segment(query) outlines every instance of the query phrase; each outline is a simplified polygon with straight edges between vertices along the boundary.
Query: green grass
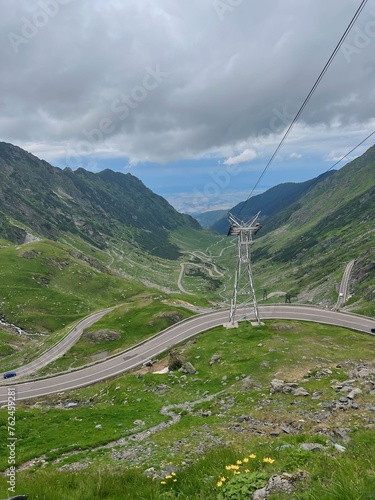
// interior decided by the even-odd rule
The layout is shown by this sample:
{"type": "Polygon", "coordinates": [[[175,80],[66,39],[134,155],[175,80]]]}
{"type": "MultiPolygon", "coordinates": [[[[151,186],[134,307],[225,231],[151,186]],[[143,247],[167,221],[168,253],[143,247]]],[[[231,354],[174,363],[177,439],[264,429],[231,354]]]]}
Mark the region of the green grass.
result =
{"type": "Polygon", "coordinates": [[[168,298],[165,294],[148,292],[135,296],[126,304],[110,312],[84,332],[79,341],[63,356],[40,371],[39,375],[54,373],[81,366],[94,361],[101,354],[105,357],[113,355],[142,341],[172,325],[176,322],[189,317],[193,314],[190,310],[170,304],[168,298]],[[112,340],[95,341],[93,337],[97,332],[114,332],[120,337],[112,340]]]}
{"type": "MultiPolygon", "coordinates": [[[[142,430],[169,419],[160,413],[161,406],[191,402],[190,408],[175,410],[182,415],[179,422],[147,438],[147,446],[151,447],[150,455],[143,456],[140,450],[136,461],[142,468],[159,467],[162,462],[173,460],[176,464],[186,460],[186,454],[195,461],[199,458],[198,448],[205,442],[205,449],[215,443],[212,436],[243,454],[260,446],[276,455],[274,446],[287,443],[295,445],[302,441],[326,442],[326,435],[314,435],[315,411],[319,413],[321,401],[329,401],[338,397],[332,386],[334,380],[345,380],[347,376],[344,365],[370,362],[374,353],[372,337],[341,328],[303,322],[267,321],[266,326],[255,328],[241,322],[239,330],[214,329],[177,348],[183,361],[190,361],[199,373],[186,376],[180,372],[161,375],[150,373],[124,375],[103,383],[66,393],[37,399],[39,403],[34,407],[35,401],[17,403],[17,465],[37,457],[44,457],[52,470],[58,465],[52,465],[56,459],[64,460],[59,464],[81,461],[89,455],[99,469],[109,465],[116,467],[121,465],[113,459],[109,450],[95,448],[136,432],[134,421],[138,419],[144,422],[142,430]],[[273,422],[274,427],[293,420],[303,422],[304,430],[297,435],[282,435],[271,441],[267,435],[270,430],[264,427],[266,434],[258,437],[250,432],[236,432],[233,424],[240,415],[249,415],[260,422],[273,422]],[[269,394],[269,383],[276,376],[287,381],[297,381],[311,394],[321,390],[321,399],[302,398],[297,400],[289,394],[269,394]],[[318,379],[313,376],[323,367],[329,367],[332,374],[318,379]],[[209,362],[213,354],[221,354],[221,359],[211,366],[209,362]],[[208,395],[213,395],[212,400],[195,403],[208,395]],[[157,389],[162,383],[169,388],[162,392],[157,389]],[[77,406],[67,409],[68,402],[76,402],[77,406]],[[211,413],[204,418],[200,415],[202,411],[211,413]],[[251,376],[250,386],[245,378],[251,376]],[[99,423],[104,429],[95,429],[99,423]]],[[[353,437],[349,446],[367,448],[366,456],[372,456],[375,442],[362,437],[364,423],[373,415],[365,406],[371,403],[371,395],[365,391],[358,398],[362,412],[343,412],[329,415],[323,424],[329,428],[338,427],[351,428],[353,437]]],[[[5,443],[7,432],[5,410],[1,410],[0,440],[5,443]]],[[[120,470],[134,465],[134,461],[123,460],[120,470]]],[[[5,454],[0,464],[3,471],[6,466],[5,454]]],[[[289,467],[293,466],[293,457],[289,456],[289,467]]],[[[132,449],[131,440],[124,449],[132,449]]],[[[338,473],[332,465],[332,475],[338,473]]]]}
{"type": "Polygon", "coordinates": [[[57,330],[95,310],[123,300],[141,290],[140,286],[109,273],[100,263],[75,253],[68,247],[56,242],[44,241],[39,241],[18,247],[10,246],[0,249],[0,283],[1,313],[10,322],[16,324],[22,328],[31,332],[47,333],[57,330]]]}
{"type": "MultiPolygon", "coordinates": [[[[374,470],[371,458],[367,454],[372,448],[366,444],[368,438],[374,444],[370,432],[357,433],[349,452],[350,456],[331,452],[298,452],[298,443],[289,443],[292,447],[280,451],[276,450],[276,443],[268,443],[257,440],[249,441],[246,446],[232,446],[215,448],[207,452],[192,465],[177,470],[173,475],[166,473],[158,479],[147,478],[142,473],[142,468],[134,468],[108,467],[98,470],[92,467],[81,472],[59,472],[44,470],[17,474],[17,493],[28,493],[30,498],[37,498],[41,500],[79,500],[83,499],[113,500],[121,498],[160,500],[165,499],[216,499],[226,483],[234,477],[233,472],[225,469],[227,465],[235,464],[239,459],[242,463],[239,467],[243,481],[250,474],[243,471],[248,470],[266,473],[266,477],[284,472],[295,473],[302,470],[307,472],[307,477],[297,483],[293,496],[279,493],[270,496],[270,500],[293,498],[307,500],[374,500],[374,470]],[[262,462],[268,456],[275,461],[271,464],[262,462]],[[218,481],[225,476],[226,480],[218,487],[218,481]]],[[[1,481],[5,494],[5,477],[1,481]]],[[[248,498],[237,495],[236,500],[248,498]]]]}

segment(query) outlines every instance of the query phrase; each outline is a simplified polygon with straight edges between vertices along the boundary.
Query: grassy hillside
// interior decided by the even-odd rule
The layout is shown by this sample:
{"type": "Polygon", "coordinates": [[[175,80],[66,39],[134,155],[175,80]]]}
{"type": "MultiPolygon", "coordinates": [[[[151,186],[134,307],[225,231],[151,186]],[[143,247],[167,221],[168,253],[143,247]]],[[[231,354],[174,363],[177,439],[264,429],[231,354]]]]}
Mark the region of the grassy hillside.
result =
{"type": "MultiPolygon", "coordinates": [[[[375,369],[373,362],[373,338],[337,327],[279,320],[266,322],[265,327],[253,327],[243,322],[237,331],[216,328],[177,348],[173,356],[192,363],[198,373],[189,374],[179,371],[162,374],[155,373],[170,362],[169,355],[158,357],[154,365],[94,386],[17,404],[17,465],[24,469],[17,472],[17,492],[49,499],[79,499],[84,492],[87,498],[118,499],[126,492],[133,499],[179,499],[220,498],[226,482],[235,488],[234,471],[225,467],[237,463],[243,486],[252,480],[247,471],[265,473],[267,478],[274,474],[305,472],[294,483],[296,499],[313,500],[317,498],[347,500],[355,498],[372,499],[375,473],[372,458],[374,454],[372,380],[375,369]],[[271,382],[276,378],[292,385],[288,390],[271,392],[271,382]],[[315,451],[302,450],[300,444],[315,444],[315,451]],[[303,388],[306,395],[294,395],[296,388],[303,388]],[[358,389],[352,400],[347,397],[352,388],[358,389]]],[[[7,429],[4,424],[0,426],[0,437],[5,440],[7,429]]],[[[1,457],[2,471],[6,466],[6,455],[1,457]]],[[[4,495],[6,476],[0,482],[4,495]]],[[[280,493],[271,498],[291,498],[280,493]]],[[[249,498],[236,493],[236,500],[249,498]]]]}
{"type": "Polygon", "coordinates": [[[254,265],[257,273],[262,273],[265,288],[278,286],[303,300],[332,305],[337,298],[337,288],[346,264],[353,259],[357,259],[351,281],[352,304],[357,310],[370,315],[375,315],[374,299],[375,287],[374,234],[375,208],[375,147],[372,147],[363,155],[317,185],[307,193],[296,203],[280,213],[277,217],[268,219],[262,230],[257,237],[253,254],[254,265]],[[277,283],[275,283],[275,271],[277,275],[277,283]]]}
{"type": "Polygon", "coordinates": [[[118,303],[140,291],[141,287],[133,282],[126,281],[110,272],[100,261],[78,252],[65,245],[55,242],[44,240],[17,247],[10,245],[0,248],[0,273],[1,315],[8,321],[31,333],[49,333],[61,328],[94,310],[118,303]]]}

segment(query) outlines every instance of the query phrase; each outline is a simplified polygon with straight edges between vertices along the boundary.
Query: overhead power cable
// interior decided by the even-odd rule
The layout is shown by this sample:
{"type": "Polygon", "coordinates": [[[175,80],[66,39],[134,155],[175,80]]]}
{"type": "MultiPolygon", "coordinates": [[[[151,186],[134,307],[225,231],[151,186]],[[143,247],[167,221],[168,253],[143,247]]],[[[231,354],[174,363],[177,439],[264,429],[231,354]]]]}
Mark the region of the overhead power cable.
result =
{"type": "Polygon", "coordinates": [[[347,153],[343,156],[333,165],[328,169],[325,173],[329,172],[331,170],[343,160],[351,153],[355,150],[361,145],[368,140],[371,136],[375,134],[375,131],[374,131],[371,133],[364,139],[347,153]]]}
{"type": "Polygon", "coordinates": [[[279,144],[263,170],[246,200],[242,205],[237,215],[237,218],[243,209],[266,172],[277,154],[285,141],[289,135],[291,131],[319,84],[332,62],[344,41],[366,4],[368,0],[362,0],[360,5],[340,39],[335,48],[313,86],[298,111],[293,120],[284,134],[279,144]]]}
{"type": "Polygon", "coordinates": [[[299,193],[299,197],[300,196],[304,193],[309,190],[316,184],[320,181],[321,176],[326,174],[329,172],[337,165],[346,158],[354,151],[365,142],[372,136],[375,134],[375,131],[373,131],[364,139],[344,155],[337,161],[328,169],[324,172],[314,179],[314,181],[310,184],[303,190],[299,193]]]}

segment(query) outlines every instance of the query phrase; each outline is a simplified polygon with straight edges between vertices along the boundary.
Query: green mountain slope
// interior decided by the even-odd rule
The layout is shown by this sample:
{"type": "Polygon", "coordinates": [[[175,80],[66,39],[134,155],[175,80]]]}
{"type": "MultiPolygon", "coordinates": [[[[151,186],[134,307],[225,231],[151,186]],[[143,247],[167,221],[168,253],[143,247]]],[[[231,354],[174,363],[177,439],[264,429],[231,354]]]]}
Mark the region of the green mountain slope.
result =
{"type": "Polygon", "coordinates": [[[211,210],[213,211],[209,211],[201,213],[195,214],[191,213],[192,216],[200,223],[202,227],[206,228],[210,228],[211,227],[217,222],[223,218],[225,218],[228,212],[228,210],[211,210]]]}
{"type": "MultiPolygon", "coordinates": [[[[310,189],[321,182],[327,177],[331,176],[334,172],[332,171],[315,178],[301,183],[294,183],[290,182],[277,185],[263,193],[255,196],[234,206],[230,211],[235,215],[240,214],[240,218],[245,221],[254,216],[257,212],[261,211],[260,218],[262,223],[266,220],[294,203],[310,189]]],[[[226,216],[211,225],[211,228],[222,234],[227,234],[229,227],[229,223],[226,216]]]]}
{"type": "Polygon", "coordinates": [[[167,258],[177,258],[179,254],[178,248],[169,241],[168,232],[183,226],[199,228],[199,224],[191,217],[180,214],[164,199],[145,187],[141,181],[130,174],[122,174],[106,170],[97,174],[80,169],[73,171],[67,168],[63,170],[56,168],[15,146],[5,143],[0,143],[0,236],[14,242],[20,243],[24,241],[26,234],[12,219],[26,226],[41,236],[51,239],[58,239],[64,232],[76,235],[99,248],[106,248],[110,239],[121,240],[150,253],[167,258]]]}
{"type": "MultiPolygon", "coordinates": [[[[370,303],[374,301],[375,280],[375,145],[363,155],[345,166],[315,186],[295,203],[268,220],[258,237],[254,250],[253,257],[260,267],[270,263],[279,268],[280,281],[287,275],[289,284],[296,295],[305,295],[309,290],[311,300],[321,298],[335,300],[335,288],[340,280],[345,265],[352,259],[356,259],[351,286],[355,301],[370,303]],[[364,274],[363,268],[368,269],[364,274]]],[[[367,311],[372,312],[371,306],[367,311]]]]}
{"type": "Polygon", "coordinates": [[[44,240],[17,246],[10,244],[0,244],[0,317],[28,331],[46,334],[60,329],[95,310],[118,304],[144,289],[140,285],[122,278],[112,273],[100,260],[82,253],[58,242],[44,240]]]}

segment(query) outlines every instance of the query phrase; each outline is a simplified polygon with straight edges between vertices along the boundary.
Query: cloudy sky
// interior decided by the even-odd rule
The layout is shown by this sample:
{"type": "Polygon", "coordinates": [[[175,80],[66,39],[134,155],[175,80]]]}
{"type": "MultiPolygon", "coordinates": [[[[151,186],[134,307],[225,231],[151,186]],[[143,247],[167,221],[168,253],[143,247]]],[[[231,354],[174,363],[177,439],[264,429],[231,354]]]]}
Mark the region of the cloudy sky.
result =
{"type": "MultiPolygon", "coordinates": [[[[360,4],[359,0],[172,0],[1,0],[1,88],[0,139],[18,145],[57,166],[82,167],[94,171],[110,168],[135,175],[154,191],[164,196],[179,210],[197,212],[215,208],[228,208],[247,197],[360,4]]],[[[368,0],[366,6],[283,147],[257,187],[257,193],[281,182],[307,180],[323,172],[375,129],[375,0],[368,0]]],[[[361,154],[375,142],[373,138],[351,157],[361,154]]]]}

